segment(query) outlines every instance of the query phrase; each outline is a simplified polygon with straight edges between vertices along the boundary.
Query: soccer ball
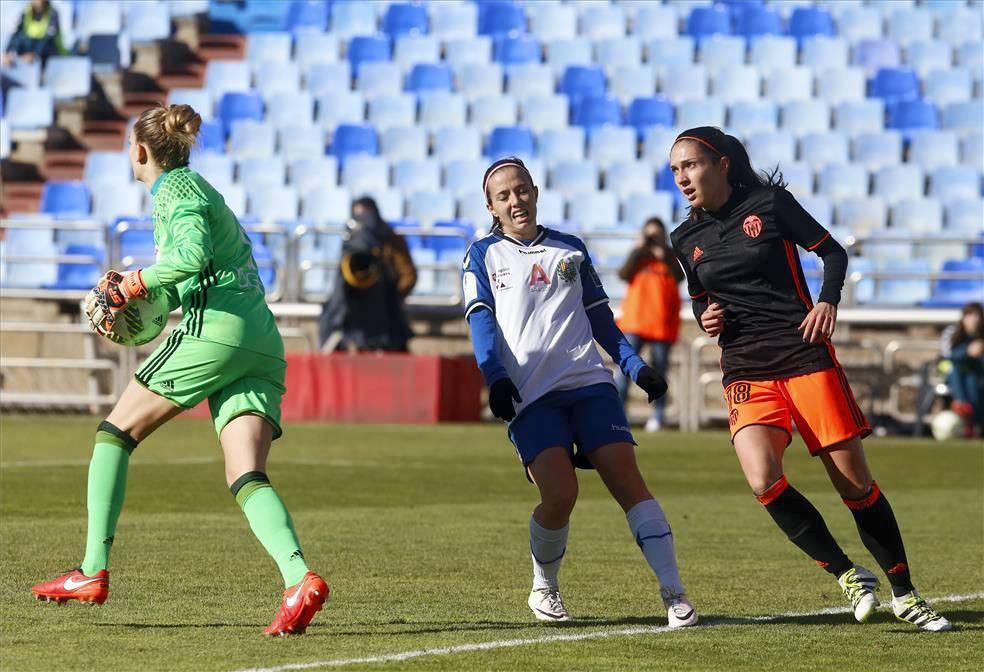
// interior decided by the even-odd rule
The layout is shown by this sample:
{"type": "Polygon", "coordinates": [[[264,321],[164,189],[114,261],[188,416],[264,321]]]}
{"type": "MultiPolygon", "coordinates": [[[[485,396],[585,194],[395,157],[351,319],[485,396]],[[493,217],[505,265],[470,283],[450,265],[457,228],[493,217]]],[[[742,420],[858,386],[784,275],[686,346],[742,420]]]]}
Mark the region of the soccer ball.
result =
{"type": "Polygon", "coordinates": [[[939,441],[944,441],[956,438],[961,435],[964,423],[963,418],[952,410],[943,410],[935,415],[931,422],[931,431],[934,438],[939,441]]]}
{"type": "Polygon", "coordinates": [[[145,344],[155,339],[165,328],[169,312],[168,300],[165,292],[158,292],[151,295],[146,299],[131,299],[117,315],[112,331],[106,334],[107,338],[118,344],[128,346],[137,346],[145,344]]]}

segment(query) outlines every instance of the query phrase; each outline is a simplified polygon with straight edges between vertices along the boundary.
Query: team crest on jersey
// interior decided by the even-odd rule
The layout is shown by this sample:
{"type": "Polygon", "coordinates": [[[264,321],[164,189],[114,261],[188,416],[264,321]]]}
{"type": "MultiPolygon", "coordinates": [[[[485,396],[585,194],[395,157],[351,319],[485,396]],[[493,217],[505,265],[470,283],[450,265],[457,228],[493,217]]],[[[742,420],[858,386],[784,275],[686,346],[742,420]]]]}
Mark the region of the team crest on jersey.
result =
{"type": "Polygon", "coordinates": [[[578,273],[575,261],[571,258],[565,258],[558,263],[557,270],[559,277],[567,283],[572,283],[576,281],[578,273]]]}
{"type": "Polygon", "coordinates": [[[694,249],[692,257],[693,262],[696,262],[703,256],[704,252],[698,245],[694,249]]]}
{"type": "Polygon", "coordinates": [[[533,265],[529,280],[529,285],[530,291],[542,291],[547,289],[551,283],[549,277],[542,267],[538,262],[533,265]]]}
{"type": "Polygon", "coordinates": [[[753,214],[746,217],[743,223],[743,229],[746,235],[753,239],[758,237],[762,230],[763,225],[762,221],[758,216],[753,214]]]}
{"type": "Polygon", "coordinates": [[[493,288],[498,291],[508,289],[511,287],[510,280],[510,268],[502,268],[492,272],[490,279],[491,279],[493,288]]]}

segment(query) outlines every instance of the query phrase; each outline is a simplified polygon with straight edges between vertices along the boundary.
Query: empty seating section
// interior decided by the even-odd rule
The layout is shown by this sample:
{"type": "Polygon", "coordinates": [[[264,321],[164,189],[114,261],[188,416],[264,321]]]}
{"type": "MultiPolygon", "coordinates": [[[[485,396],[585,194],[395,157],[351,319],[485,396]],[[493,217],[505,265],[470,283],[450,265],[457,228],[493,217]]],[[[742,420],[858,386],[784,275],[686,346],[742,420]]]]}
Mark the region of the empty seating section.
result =
{"type": "MultiPolygon", "coordinates": [[[[950,304],[981,286],[931,275],[960,265],[984,230],[981,3],[953,0],[944,12],[929,2],[571,2],[502,0],[382,3],[297,0],[283,3],[206,3],[214,29],[246,33],[245,60],[213,59],[206,64],[203,88],[171,88],[167,101],[192,105],[205,121],[191,165],[221,189],[234,210],[259,224],[289,225],[294,220],[338,228],[347,217],[350,200],[367,193],[378,198],[385,216],[428,232],[450,221],[470,236],[490,222],[479,184],[489,160],[506,155],[522,156],[539,182],[541,222],[584,234],[607,275],[647,216],[660,216],[673,228],[687,213],[666,164],[674,138],[688,126],[717,125],[743,140],[757,169],[782,171],[789,188],[818,221],[857,242],[855,267],[868,277],[853,295],[858,302],[950,304]],[[921,250],[912,265],[885,265],[904,250],[921,250]]],[[[0,156],[9,156],[12,137],[45,129],[54,124],[56,104],[89,96],[96,59],[66,54],[38,64],[5,67],[0,156]]],[[[43,192],[41,210],[53,216],[96,217],[107,222],[148,212],[150,196],[133,182],[126,153],[90,152],[81,182],[50,182],[43,192]]],[[[134,43],[167,39],[181,3],[77,3],[67,34],[78,40],[121,34],[134,43]]],[[[324,232],[299,243],[300,256],[315,263],[300,283],[313,296],[327,291],[326,261],[337,260],[340,239],[324,232]]],[[[420,262],[442,263],[461,252],[461,245],[437,243],[421,233],[410,248],[420,262]]],[[[93,266],[74,261],[58,265],[52,284],[83,287],[93,266]]],[[[258,233],[259,253],[280,262],[276,246],[258,233]]],[[[76,241],[71,253],[106,260],[103,252],[76,241]]],[[[434,291],[448,277],[430,272],[421,291],[434,291]]]]}

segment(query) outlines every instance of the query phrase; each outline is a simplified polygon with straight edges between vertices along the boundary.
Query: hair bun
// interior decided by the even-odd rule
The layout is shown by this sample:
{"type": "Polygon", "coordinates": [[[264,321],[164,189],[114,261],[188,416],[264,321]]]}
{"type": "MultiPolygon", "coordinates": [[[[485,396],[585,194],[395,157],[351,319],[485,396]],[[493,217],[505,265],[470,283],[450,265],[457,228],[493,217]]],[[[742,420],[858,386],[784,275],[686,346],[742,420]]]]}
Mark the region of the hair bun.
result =
{"type": "Polygon", "coordinates": [[[183,104],[172,104],[167,107],[163,119],[163,127],[166,134],[181,137],[190,135],[193,139],[197,134],[202,122],[200,115],[189,105],[183,104]]]}

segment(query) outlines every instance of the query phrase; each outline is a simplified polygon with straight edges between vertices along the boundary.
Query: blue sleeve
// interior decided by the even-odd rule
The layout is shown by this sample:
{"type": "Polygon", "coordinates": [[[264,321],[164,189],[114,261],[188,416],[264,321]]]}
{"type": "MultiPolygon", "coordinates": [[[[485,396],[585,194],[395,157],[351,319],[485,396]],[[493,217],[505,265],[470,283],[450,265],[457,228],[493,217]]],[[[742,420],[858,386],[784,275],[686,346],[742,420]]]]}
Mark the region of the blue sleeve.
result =
{"type": "Polygon", "coordinates": [[[580,268],[580,276],[582,288],[583,300],[583,304],[586,310],[590,310],[596,306],[608,303],[609,298],[604,289],[601,280],[594,267],[589,254],[583,242],[579,241],[581,250],[584,255],[580,268]]]}
{"type": "Polygon", "coordinates": [[[485,263],[483,251],[473,244],[467,250],[464,258],[462,279],[465,314],[466,318],[479,308],[484,307],[494,314],[495,310],[495,303],[485,263]]]}
{"type": "Polygon", "coordinates": [[[615,321],[614,316],[608,304],[604,302],[586,310],[594,338],[619,366],[623,374],[635,381],[639,372],[646,364],[629,343],[615,321]]]}
{"type": "Polygon", "coordinates": [[[477,308],[467,318],[470,327],[471,339],[476,360],[488,386],[501,379],[508,377],[508,373],[502,365],[496,352],[497,325],[494,314],[489,310],[477,308]]]}

